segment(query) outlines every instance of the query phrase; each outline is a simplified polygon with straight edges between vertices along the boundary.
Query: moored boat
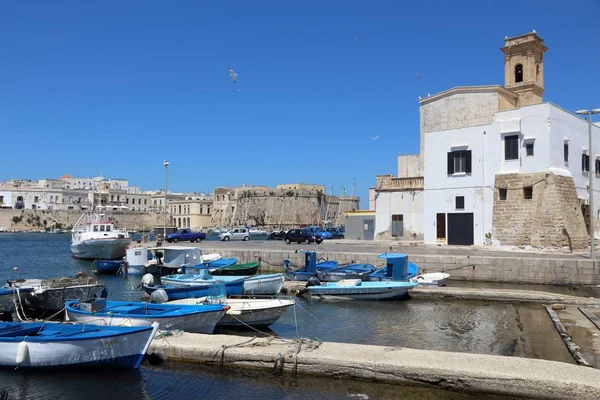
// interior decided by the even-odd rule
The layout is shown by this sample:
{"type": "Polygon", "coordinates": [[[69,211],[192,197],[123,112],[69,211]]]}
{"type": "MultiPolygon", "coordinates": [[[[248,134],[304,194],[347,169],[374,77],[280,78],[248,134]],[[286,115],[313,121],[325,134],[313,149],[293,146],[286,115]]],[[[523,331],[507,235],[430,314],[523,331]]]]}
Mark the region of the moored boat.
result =
{"type": "Polygon", "coordinates": [[[132,243],[127,232],[115,229],[113,223],[105,219],[103,214],[97,214],[91,211],[86,211],[81,216],[75,225],[72,230],[71,253],[73,257],[83,259],[104,259],[111,260],[123,258],[127,247],[132,243]]]}
{"type": "MultiPolygon", "coordinates": [[[[208,274],[208,270],[199,270],[200,274],[174,274],[160,278],[163,284],[174,286],[191,285],[204,285],[208,282],[223,282],[227,288],[230,282],[236,282],[243,279],[243,293],[257,295],[275,295],[279,293],[283,287],[284,277],[283,273],[275,274],[269,274],[250,276],[215,276],[208,274]]],[[[228,294],[233,294],[227,290],[228,294]]]]}
{"type": "Polygon", "coordinates": [[[358,300],[385,300],[398,299],[403,297],[418,284],[414,282],[401,282],[389,281],[373,282],[369,281],[365,282],[358,279],[351,279],[325,283],[318,286],[309,286],[307,289],[311,296],[358,300]]]}
{"type": "Polygon", "coordinates": [[[418,274],[418,266],[408,260],[408,256],[406,254],[392,253],[382,253],[377,258],[386,260],[386,265],[369,274],[369,281],[408,281],[413,278],[418,274]]]}
{"type": "Polygon", "coordinates": [[[305,263],[303,267],[293,268],[289,260],[284,260],[283,264],[285,276],[289,279],[295,281],[306,281],[317,273],[317,271],[336,269],[339,266],[337,261],[329,261],[317,262],[316,252],[312,251],[300,250],[296,252],[304,253],[305,263]]]}
{"type": "Polygon", "coordinates": [[[370,280],[368,276],[377,269],[373,264],[351,264],[333,269],[319,270],[317,272],[317,278],[323,282],[334,282],[346,279],[360,279],[364,281],[370,280]]]}
{"type": "MultiPolygon", "coordinates": [[[[241,297],[220,298],[218,301],[231,307],[217,324],[218,327],[233,327],[237,328],[254,327],[265,327],[271,325],[287,312],[288,308],[294,305],[295,301],[288,297],[257,298],[241,296],[241,297]]],[[[169,302],[169,304],[189,305],[204,304],[208,299],[185,299],[169,302]]]]}
{"type": "Polygon", "coordinates": [[[111,274],[116,274],[120,271],[123,266],[124,260],[95,260],[92,264],[92,270],[95,270],[96,273],[111,274]]]}
{"type": "Polygon", "coordinates": [[[179,329],[187,332],[198,333],[212,333],[217,323],[225,313],[228,307],[220,304],[209,304],[200,306],[186,307],[170,304],[158,304],[135,302],[112,301],[103,299],[98,299],[88,302],[70,301],[65,304],[67,316],[70,321],[81,323],[87,323],[110,326],[128,325],[133,326],[145,326],[150,325],[154,322],[159,322],[161,330],[170,330],[179,329]]]}
{"type": "Polygon", "coordinates": [[[260,266],[260,262],[249,262],[251,263],[235,264],[230,266],[214,269],[210,269],[210,274],[216,276],[247,276],[256,274],[260,266]]]}
{"type": "Polygon", "coordinates": [[[450,274],[446,273],[427,273],[421,274],[416,276],[413,280],[417,282],[419,286],[432,287],[444,286],[450,278],[450,274]]]}
{"type": "Polygon", "coordinates": [[[180,286],[165,285],[143,284],[142,288],[147,294],[151,296],[157,291],[162,289],[167,296],[167,300],[176,300],[190,298],[201,298],[209,296],[216,296],[223,292],[227,295],[241,295],[243,288],[244,282],[243,278],[238,280],[231,281],[226,284],[220,281],[207,281],[201,285],[178,285],[180,286]]]}
{"type": "Polygon", "coordinates": [[[0,288],[0,313],[9,312],[13,310],[15,302],[21,301],[35,289],[31,288],[22,288],[18,290],[15,288],[0,288]]]}
{"type": "Polygon", "coordinates": [[[142,327],[81,325],[32,322],[23,323],[9,322],[0,322],[0,367],[9,368],[63,368],[67,367],[138,368],[158,328],[157,323],[142,327]]]}

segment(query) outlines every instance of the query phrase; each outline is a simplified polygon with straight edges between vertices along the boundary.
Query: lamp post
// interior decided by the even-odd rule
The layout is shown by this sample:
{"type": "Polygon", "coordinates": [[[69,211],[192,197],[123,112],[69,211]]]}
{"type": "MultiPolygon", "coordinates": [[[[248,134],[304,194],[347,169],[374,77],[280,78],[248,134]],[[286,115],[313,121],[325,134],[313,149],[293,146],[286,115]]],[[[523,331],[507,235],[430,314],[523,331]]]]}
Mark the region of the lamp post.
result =
{"type": "Polygon", "coordinates": [[[594,235],[595,231],[594,224],[594,217],[593,186],[594,173],[592,167],[592,156],[593,152],[592,141],[592,115],[595,114],[600,113],[600,109],[594,109],[590,110],[580,110],[576,111],[576,114],[587,116],[589,129],[588,132],[589,145],[588,156],[588,181],[589,211],[590,219],[589,217],[590,254],[590,258],[594,260],[595,248],[595,244],[594,235]]]}
{"type": "Polygon", "coordinates": [[[169,163],[166,159],[163,164],[164,164],[165,170],[165,175],[164,196],[164,221],[163,240],[166,238],[166,234],[167,216],[167,172],[169,164],[169,163]]]}

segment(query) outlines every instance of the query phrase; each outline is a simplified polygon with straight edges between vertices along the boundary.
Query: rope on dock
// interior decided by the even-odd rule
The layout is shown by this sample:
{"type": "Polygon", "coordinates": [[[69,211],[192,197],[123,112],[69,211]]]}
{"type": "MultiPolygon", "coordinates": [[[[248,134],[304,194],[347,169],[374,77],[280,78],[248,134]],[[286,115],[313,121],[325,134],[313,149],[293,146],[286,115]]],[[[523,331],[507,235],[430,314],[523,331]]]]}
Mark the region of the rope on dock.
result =
{"type": "Polygon", "coordinates": [[[577,344],[573,342],[566,329],[560,320],[557,314],[552,308],[551,306],[545,306],[548,313],[562,339],[575,360],[578,364],[583,366],[592,367],[592,365],[586,361],[581,352],[580,348],[577,344]]]}

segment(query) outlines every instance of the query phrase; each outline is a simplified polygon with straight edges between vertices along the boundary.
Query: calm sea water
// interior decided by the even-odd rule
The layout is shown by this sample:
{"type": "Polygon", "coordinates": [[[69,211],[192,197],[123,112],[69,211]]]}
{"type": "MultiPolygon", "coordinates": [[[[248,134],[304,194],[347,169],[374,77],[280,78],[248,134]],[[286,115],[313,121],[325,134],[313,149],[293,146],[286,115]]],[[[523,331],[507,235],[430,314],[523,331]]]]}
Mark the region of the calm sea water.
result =
{"type": "MultiPolygon", "coordinates": [[[[263,333],[288,338],[299,336],[320,340],[478,353],[522,356],[573,362],[541,307],[471,302],[422,301],[376,302],[329,301],[298,299],[297,305],[268,330],[263,333]]],[[[12,398],[41,399],[58,399],[99,398],[156,399],[196,397],[201,392],[204,399],[220,398],[277,399],[363,399],[386,398],[421,399],[482,399],[481,395],[473,396],[425,389],[320,379],[277,377],[267,374],[209,369],[195,365],[168,362],[160,367],[143,366],[139,371],[36,372],[0,371],[0,388],[9,388],[12,398]]],[[[47,278],[74,275],[78,272],[91,273],[91,262],[72,259],[69,252],[70,235],[48,234],[0,234],[0,279],[29,278],[47,278]]],[[[142,292],[136,288],[141,278],[100,275],[100,279],[106,285],[110,299],[141,300],[142,292]]],[[[257,335],[262,333],[250,332],[245,334],[257,335]]]]}

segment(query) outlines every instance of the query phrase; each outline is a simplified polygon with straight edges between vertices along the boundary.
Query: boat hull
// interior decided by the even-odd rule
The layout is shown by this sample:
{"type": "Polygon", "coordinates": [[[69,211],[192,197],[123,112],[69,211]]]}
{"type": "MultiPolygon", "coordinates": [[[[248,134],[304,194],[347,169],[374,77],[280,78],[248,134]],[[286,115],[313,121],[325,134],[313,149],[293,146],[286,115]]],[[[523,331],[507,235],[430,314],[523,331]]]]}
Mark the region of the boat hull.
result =
{"type": "MultiPolygon", "coordinates": [[[[36,341],[37,337],[24,337],[20,340],[7,340],[0,335],[0,368],[22,368],[26,369],[41,368],[77,368],[86,367],[119,368],[138,368],[142,361],[145,353],[158,327],[158,325],[149,329],[137,330],[122,328],[113,329],[121,332],[101,338],[90,338],[76,337],[66,340],[54,340],[49,337],[42,341],[36,341]],[[24,362],[18,366],[16,362],[19,346],[22,341],[26,341],[28,352],[24,362]]],[[[91,330],[95,326],[86,326],[84,330],[91,330]]]]}
{"type": "MultiPolygon", "coordinates": [[[[0,288],[0,313],[5,312],[10,312],[14,309],[14,304],[15,296],[17,296],[17,293],[16,289],[10,288],[0,288]]],[[[33,290],[32,288],[23,288],[18,290],[18,294],[21,300],[25,299],[33,290]]]]}
{"type": "Polygon", "coordinates": [[[337,286],[341,281],[337,283],[327,283],[320,286],[312,286],[307,288],[311,296],[320,297],[330,297],[343,299],[360,300],[385,300],[398,299],[403,297],[418,284],[407,282],[362,282],[362,284],[357,286],[337,286]]]}
{"type": "Polygon", "coordinates": [[[241,264],[237,264],[229,267],[219,268],[213,271],[210,271],[210,274],[214,276],[248,276],[256,274],[259,268],[259,263],[253,262],[254,263],[241,264]]]}
{"type": "Polygon", "coordinates": [[[224,289],[226,295],[240,295],[242,292],[244,280],[240,280],[235,282],[231,282],[227,285],[220,284],[219,282],[208,282],[204,285],[183,285],[179,286],[161,285],[147,286],[143,284],[143,290],[150,295],[155,291],[162,288],[167,294],[169,300],[178,300],[192,298],[201,298],[211,296],[220,295],[224,289]]]}
{"type": "Polygon", "coordinates": [[[160,330],[173,330],[177,329],[192,333],[205,333],[209,334],[213,332],[216,325],[226,312],[223,309],[219,310],[191,313],[179,316],[142,315],[120,315],[116,314],[112,315],[93,314],[68,307],[66,308],[68,320],[78,323],[94,324],[104,326],[148,326],[155,322],[159,323],[160,330]]]}
{"type": "Polygon", "coordinates": [[[435,287],[444,286],[450,278],[450,275],[446,273],[428,273],[424,274],[418,275],[415,279],[419,286],[430,287],[435,287]]]}
{"type": "Polygon", "coordinates": [[[91,285],[74,286],[63,288],[45,288],[36,290],[32,292],[24,298],[24,302],[27,307],[39,310],[59,310],[63,308],[67,300],[84,299],[88,299],[94,297],[99,297],[105,288],[105,286],[101,284],[91,285]]]}
{"type": "Polygon", "coordinates": [[[93,265],[95,266],[97,273],[110,274],[117,274],[123,265],[123,260],[96,260],[93,265]]]}
{"type": "Polygon", "coordinates": [[[278,274],[259,275],[245,279],[243,287],[243,293],[249,295],[277,295],[282,290],[285,278],[283,274],[278,274]]]}
{"type": "Polygon", "coordinates": [[[71,253],[73,257],[81,259],[100,260],[98,259],[109,260],[114,260],[124,258],[127,247],[131,244],[131,239],[127,238],[108,238],[106,239],[92,239],[71,245],[71,253]]]}

